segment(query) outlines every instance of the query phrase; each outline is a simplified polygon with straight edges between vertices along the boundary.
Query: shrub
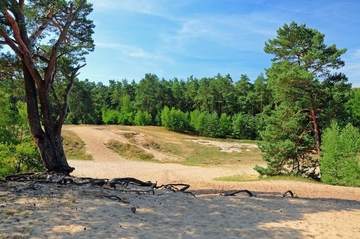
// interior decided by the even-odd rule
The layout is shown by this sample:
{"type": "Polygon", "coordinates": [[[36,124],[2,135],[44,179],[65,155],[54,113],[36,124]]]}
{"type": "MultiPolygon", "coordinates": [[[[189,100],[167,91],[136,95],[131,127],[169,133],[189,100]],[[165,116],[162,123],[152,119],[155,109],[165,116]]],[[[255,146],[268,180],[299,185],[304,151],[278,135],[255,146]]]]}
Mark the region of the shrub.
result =
{"type": "Polygon", "coordinates": [[[342,129],[337,125],[339,124],[333,122],[329,128],[324,132],[322,145],[323,155],[320,161],[322,177],[322,182],[334,185],[353,186],[360,186],[360,170],[358,154],[360,149],[360,134],[359,129],[349,124],[342,129]]]}

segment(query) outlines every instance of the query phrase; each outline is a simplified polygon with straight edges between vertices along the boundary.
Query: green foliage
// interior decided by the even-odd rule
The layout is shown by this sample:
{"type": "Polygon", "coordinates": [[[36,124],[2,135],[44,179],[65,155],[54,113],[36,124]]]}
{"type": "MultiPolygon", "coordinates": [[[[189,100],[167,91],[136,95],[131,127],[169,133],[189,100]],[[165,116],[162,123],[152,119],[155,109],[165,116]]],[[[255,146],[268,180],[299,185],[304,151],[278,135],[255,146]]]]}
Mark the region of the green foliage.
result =
{"type": "Polygon", "coordinates": [[[197,132],[198,124],[198,118],[200,115],[200,111],[196,109],[197,110],[195,110],[191,112],[190,113],[190,119],[189,126],[191,130],[195,132],[196,130],[197,132]]]}
{"type": "Polygon", "coordinates": [[[294,109],[290,106],[280,105],[274,110],[270,116],[266,118],[266,129],[262,132],[261,136],[263,140],[259,145],[263,158],[267,163],[267,167],[256,166],[255,169],[261,176],[292,175],[301,175],[309,169],[313,169],[313,167],[317,166],[310,156],[315,143],[313,138],[306,129],[303,129],[303,122],[307,119],[303,115],[294,113],[294,109]]]}
{"type": "Polygon", "coordinates": [[[163,96],[161,91],[159,78],[153,74],[145,74],[145,78],[141,79],[136,89],[135,107],[139,110],[137,112],[134,120],[135,125],[148,125],[155,122],[156,117],[157,113],[163,109],[162,100],[163,96]],[[140,115],[144,112],[147,112],[147,114],[150,114],[151,119],[150,123],[148,122],[142,122],[140,115]]]}
{"type": "Polygon", "coordinates": [[[350,124],[347,124],[344,128],[340,128],[336,122],[332,122],[331,126],[324,132],[322,145],[323,155],[320,161],[321,164],[322,182],[335,185],[352,186],[360,186],[360,161],[358,156],[360,149],[360,133],[358,128],[356,128],[350,124]]]}
{"type": "Polygon", "coordinates": [[[347,112],[350,116],[351,122],[354,126],[359,127],[360,127],[360,88],[353,88],[350,95],[349,99],[345,104],[346,110],[347,112]]]}
{"type": "Polygon", "coordinates": [[[121,113],[116,110],[108,110],[104,109],[102,112],[102,119],[105,124],[117,124],[119,122],[120,114],[121,113]]]}
{"type": "Polygon", "coordinates": [[[152,116],[146,111],[144,111],[138,110],[134,118],[134,123],[135,125],[140,126],[151,125],[152,121],[152,116]]]}
{"type": "Polygon", "coordinates": [[[218,125],[219,121],[218,120],[218,116],[216,112],[212,113],[213,114],[205,113],[204,116],[203,127],[200,129],[199,134],[203,136],[210,137],[217,137],[218,129],[218,125]]]}
{"type": "Polygon", "coordinates": [[[217,137],[224,138],[230,136],[231,132],[231,123],[232,125],[231,117],[226,114],[227,113],[222,113],[219,119],[217,133],[217,137]]]}
{"type": "Polygon", "coordinates": [[[253,140],[257,138],[256,124],[255,119],[256,118],[251,115],[247,114],[237,114],[233,116],[233,136],[234,138],[245,139],[251,139],[253,140]]]}
{"type": "Polygon", "coordinates": [[[121,103],[120,115],[118,120],[118,124],[127,125],[132,125],[132,124],[134,120],[134,115],[132,107],[131,96],[127,94],[126,94],[120,99],[121,103]]]}
{"type": "MultiPolygon", "coordinates": [[[[9,145],[6,145],[2,143],[0,143],[0,177],[3,176],[16,173],[15,160],[12,154],[12,148],[9,147],[9,145]]],[[[1,130],[0,132],[1,134],[1,130]]]]}
{"type": "Polygon", "coordinates": [[[37,149],[29,137],[29,140],[25,140],[19,144],[16,145],[15,150],[15,158],[16,172],[34,172],[43,171],[44,169],[43,165],[41,164],[40,155],[37,149]]]}
{"type": "Polygon", "coordinates": [[[14,96],[12,97],[6,93],[6,87],[3,83],[0,89],[0,107],[1,111],[0,124],[0,176],[4,176],[10,174],[27,171],[39,171],[43,170],[39,154],[35,145],[30,136],[30,133],[28,127],[26,115],[26,106],[23,102],[11,103],[14,96]]]}
{"type": "Polygon", "coordinates": [[[161,113],[161,117],[162,125],[166,128],[172,131],[179,132],[183,132],[187,131],[189,127],[188,124],[189,121],[186,114],[180,110],[175,110],[177,109],[173,108],[170,110],[166,105],[161,113]]]}
{"type": "Polygon", "coordinates": [[[266,72],[268,79],[268,88],[271,92],[275,108],[265,121],[266,127],[262,134],[263,142],[260,146],[264,160],[269,163],[266,168],[257,166],[255,169],[262,175],[272,176],[285,174],[296,175],[304,175],[317,178],[319,176],[314,174],[315,169],[318,165],[318,156],[314,158],[313,151],[320,155],[321,135],[322,128],[327,126],[329,119],[340,113],[344,112],[343,103],[346,99],[346,93],[349,89],[349,85],[345,84],[347,79],[342,74],[332,73],[333,69],[338,69],[345,64],[340,57],[347,49],[337,49],[335,45],[327,46],[324,42],[324,35],[317,30],[293,22],[278,29],[276,38],[268,40],[265,44],[264,52],[274,55],[271,67],[266,72]]]}
{"type": "Polygon", "coordinates": [[[101,122],[101,113],[99,109],[97,109],[95,101],[91,93],[92,89],[94,89],[95,84],[91,83],[87,80],[83,81],[80,81],[76,79],[68,101],[69,113],[66,118],[66,123],[77,124],[97,124],[101,122]]]}

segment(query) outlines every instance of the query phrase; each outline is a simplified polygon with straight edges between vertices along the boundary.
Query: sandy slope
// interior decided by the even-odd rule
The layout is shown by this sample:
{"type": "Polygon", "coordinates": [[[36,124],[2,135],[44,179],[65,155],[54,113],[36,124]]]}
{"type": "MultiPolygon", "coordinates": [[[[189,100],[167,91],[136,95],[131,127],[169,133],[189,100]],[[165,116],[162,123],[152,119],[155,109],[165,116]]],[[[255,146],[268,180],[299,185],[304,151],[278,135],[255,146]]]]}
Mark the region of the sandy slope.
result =
{"type": "Polygon", "coordinates": [[[88,176],[100,178],[134,177],[144,181],[158,182],[158,184],[177,183],[183,183],[190,184],[192,189],[213,189],[216,191],[221,191],[235,189],[247,189],[256,192],[263,192],[282,193],[287,190],[291,190],[299,196],[307,198],[331,198],[360,200],[360,188],[354,188],[334,186],[301,182],[285,181],[271,181],[230,183],[213,181],[213,177],[228,176],[236,174],[257,174],[253,169],[253,165],[245,166],[240,168],[224,167],[214,167],[210,168],[187,166],[171,163],[165,164],[161,164],[126,160],[107,148],[104,144],[110,139],[127,140],[105,127],[85,125],[80,126],[66,126],[65,129],[75,132],[85,143],[87,148],[87,152],[93,155],[94,161],[69,160],[69,164],[77,168],[72,175],[79,176],[88,176]]]}

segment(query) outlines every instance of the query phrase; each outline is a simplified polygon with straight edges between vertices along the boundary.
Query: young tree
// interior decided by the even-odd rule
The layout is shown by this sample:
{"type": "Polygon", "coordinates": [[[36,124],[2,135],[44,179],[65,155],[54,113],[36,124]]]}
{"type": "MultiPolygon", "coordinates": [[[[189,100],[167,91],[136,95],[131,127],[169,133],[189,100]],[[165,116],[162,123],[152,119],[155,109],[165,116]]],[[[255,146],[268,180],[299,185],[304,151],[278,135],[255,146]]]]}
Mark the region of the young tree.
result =
{"type": "Polygon", "coordinates": [[[49,171],[68,174],[75,169],[69,166],[64,153],[61,134],[62,127],[67,113],[67,99],[79,70],[84,66],[84,55],[93,50],[94,46],[92,36],[94,26],[91,20],[87,18],[92,10],[91,5],[85,0],[76,0],[72,1],[64,0],[0,0],[0,44],[8,46],[21,62],[25,89],[28,119],[32,137],[40,153],[45,168],[49,171]]]}
{"type": "Polygon", "coordinates": [[[322,182],[335,185],[354,186],[360,186],[360,161],[358,157],[358,154],[360,150],[360,133],[358,128],[356,128],[350,124],[347,124],[344,128],[340,128],[336,122],[332,122],[331,126],[325,130],[323,140],[322,151],[323,149],[323,156],[320,160],[321,164],[322,182]]]}
{"type": "Polygon", "coordinates": [[[220,116],[217,131],[217,137],[224,138],[228,137],[231,133],[231,123],[232,125],[231,117],[226,114],[227,113],[222,113],[220,116]]]}
{"type": "MultiPolygon", "coordinates": [[[[306,27],[306,25],[297,25],[294,21],[289,25],[286,24],[277,31],[277,37],[265,43],[264,52],[274,55],[271,68],[267,69],[266,72],[268,79],[268,86],[272,93],[274,104],[277,106],[271,117],[264,135],[265,144],[272,144],[262,148],[264,153],[269,155],[273,158],[271,159],[266,156],[267,160],[275,160],[267,166],[272,168],[267,171],[285,169],[281,166],[287,164],[296,165],[299,159],[301,164],[306,162],[310,153],[314,152],[320,155],[321,135],[320,126],[320,122],[324,120],[323,113],[328,112],[329,105],[324,100],[336,93],[327,87],[334,89],[336,84],[324,86],[323,82],[334,76],[332,70],[336,70],[343,66],[344,62],[340,58],[342,54],[346,52],[346,49],[337,49],[336,45],[327,46],[324,42],[324,35],[317,30],[306,27]],[[293,134],[286,137],[272,137],[279,134],[284,136],[289,133],[293,134]],[[289,147],[284,147],[285,142],[289,147]],[[291,152],[284,152],[289,149],[291,152]]],[[[291,170],[297,170],[302,168],[297,166],[289,168],[291,170]]]]}
{"type": "Polygon", "coordinates": [[[346,109],[349,115],[350,115],[350,119],[349,121],[356,127],[360,127],[360,88],[353,88],[351,91],[350,97],[348,101],[345,104],[346,109]]]}

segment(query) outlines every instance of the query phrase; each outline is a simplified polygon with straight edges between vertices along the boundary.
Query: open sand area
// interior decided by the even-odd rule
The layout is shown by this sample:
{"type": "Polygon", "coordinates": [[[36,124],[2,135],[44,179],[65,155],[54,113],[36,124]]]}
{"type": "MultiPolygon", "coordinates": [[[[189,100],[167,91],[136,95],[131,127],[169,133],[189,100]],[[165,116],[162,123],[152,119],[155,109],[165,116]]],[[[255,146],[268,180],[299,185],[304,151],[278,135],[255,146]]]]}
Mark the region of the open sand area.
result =
{"type": "MultiPolygon", "coordinates": [[[[81,177],[104,178],[110,179],[114,178],[131,177],[146,181],[157,182],[157,185],[176,183],[190,184],[189,191],[195,195],[179,192],[175,193],[167,189],[156,189],[155,194],[130,192],[117,189],[86,185],[82,186],[46,184],[36,184],[36,190],[23,190],[29,183],[0,182],[0,238],[360,238],[360,188],[343,187],[295,181],[275,180],[229,183],[214,181],[215,177],[227,176],[237,174],[254,174],[253,165],[239,168],[229,167],[201,167],[185,166],[174,163],[153,163],[127,160],[119,156],[104,145],[109,139],[125,140],[121,136],[104,127],[90,126],[66,126],[66,130],[74,131],[85,143],[88,151],[94,157],[92,161],[69,160],[69,164],[77,169],[71,175],[81,177]],[[250,197],[245,193],[239,193],[234,196],[220,196],[224,193],[244,189],[251,191],[257,197],[250,197]],[[283,193],[290,189],[298,198],[282,197],[283,193]]],[[[165,155],[156,155],[160,158],[165,155]]]]}

